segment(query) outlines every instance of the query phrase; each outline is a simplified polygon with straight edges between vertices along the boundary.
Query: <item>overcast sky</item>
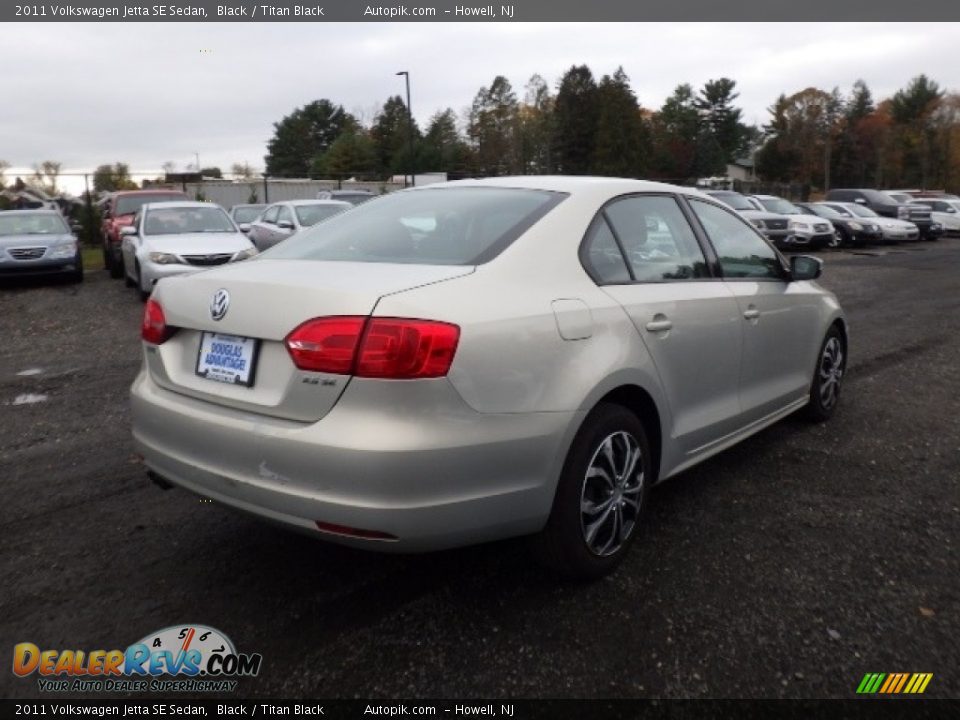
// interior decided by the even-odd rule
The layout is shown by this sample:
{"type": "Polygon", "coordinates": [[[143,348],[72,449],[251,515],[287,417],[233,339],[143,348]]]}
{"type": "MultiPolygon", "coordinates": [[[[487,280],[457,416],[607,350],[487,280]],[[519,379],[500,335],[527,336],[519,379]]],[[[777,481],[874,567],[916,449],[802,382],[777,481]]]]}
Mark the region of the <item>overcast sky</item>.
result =
{"type": "Polygon", "coordinates": [[[47,23],[7,25],[0,48],[0,67],[5,68],[0,101],[0,158],[19,168],[47,159],[62,161],[65,170],[86,170],[104,162],[123,161],[135,170],[156,172],[166,160],[184,169],[199,152],[201,165],[223,167],[245,161],[260,169],[273,123],[299,105],[327,97],[367,120],[389,95],[403,93],[403,80],[395,71],[410,70],[414,113],[422,126],[436,110],[450,106],[461,114],[480,87],[501,73],[511,81],[520,97],[531,74],[541,73],[553,87],[570,65],[586,63],[598,77],[622,64],[643,107],[657,108],[679,82],[696,86],[723,75],[736,79],[745,120],[762,124],[775,97],[811,86],[846,91],[857,78],[865,79],[878,99],[891,94],[918,73],[926,73],[949,90],[960,90],[960,66],[955,57],[960,24],[716,24],[408,23],[318,24],[47,23]]]}

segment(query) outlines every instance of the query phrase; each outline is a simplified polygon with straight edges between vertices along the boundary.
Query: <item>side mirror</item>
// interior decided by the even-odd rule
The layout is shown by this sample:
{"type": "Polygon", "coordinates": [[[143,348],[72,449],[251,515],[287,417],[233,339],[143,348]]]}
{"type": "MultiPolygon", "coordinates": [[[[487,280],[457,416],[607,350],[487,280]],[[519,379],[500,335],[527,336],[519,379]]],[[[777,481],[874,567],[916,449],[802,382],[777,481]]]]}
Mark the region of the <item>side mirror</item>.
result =
{"type": "Polygon", "coordinates": [[[796,281],[809,280],[815,280],[821,276],[823,263],[821,259],[816,257],[804,255],[797,255],[790,258],[790,263],[791,279],[796,281]]]}
{"type": "Polygon", "coordinates": [[[250,223],[240,223],[238,227],[241,232],[245,233],[249,233],[251,227],[250,223]]]}
{"type": "Polygon", "coordinates": [[[71,231],[76,234],[82,233],[83,227],[79,222],[74,222],[70,224],[71,231]]]}
{"type": "Polygon", "coordinates": [[[855,198],[854,202],[858,204],[865,205],[867,201],[863,198],[855,198]]]}
{"type": "Polygon", "coordinates": [[[292,230],[294,226],[290,221],[280,221],[276,224],[278,228],[288,230],[292,230]]]}
{"type": "Polygon", "coordinates": [[[946,212],[951,213],[957,213],[957,212],[956,208],[952,207],[948,207],[946,211],[946,212]]]}
{"type": "Polygon", "coordinates": [[[121,227],[120,232],[120,236],[130,236],[137,235],[137,228],[132,225],[121,227]]]}

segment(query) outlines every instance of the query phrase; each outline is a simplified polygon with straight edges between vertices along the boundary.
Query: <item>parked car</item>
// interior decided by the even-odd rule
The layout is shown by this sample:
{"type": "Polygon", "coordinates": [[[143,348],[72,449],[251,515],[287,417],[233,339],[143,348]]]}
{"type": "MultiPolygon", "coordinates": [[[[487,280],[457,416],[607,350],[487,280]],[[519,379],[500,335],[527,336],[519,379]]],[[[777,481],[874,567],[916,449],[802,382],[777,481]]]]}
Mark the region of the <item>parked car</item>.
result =
{"type": "Polygon", "coordinates": [[[248,233],[250,229],[250,224],[260,217],[267,205],[265,204],[239,204],[233,206],[229,212],[230,217],[242,232],[248,233]]]}
{"type": "Polygon", "coordinates": [[[353,205],[358,205],[376,197],[378,195],[368,190],[324,190],[318,192],[317,199],[334,200],[348,202],[353,205]]]}
{"type": "Polygon", "coordinates": [[[756,227],[779,248],[785,248],[787,244],[787,239],[790,235],[789,225],[790,219],[782,214],[759,210],[749,200],[746,196],[734,191],[719,191],[707,190],[706,194],[720,201],[737,211],[756,227]]]}
{"type": "Polygon", "coordinates": [[[308,227],[354,207],[349,202],[333,200],[295,200],[277,203],[268,207],[257,220],[251,223],[247,234],[260,251],[265,250],[308,227]]]}
{"type": "Polygon", "coordinates": [[[827,219],[814,213],[808,213],[797,205],[777,196],[763,194],[748,196],[760,205],[760,209],[787,216],[789,220],[788,229],[790,233],[784,242],[785,247],[792,249],[820,249],[826,247],[837,247],[841,242],[831,222],[827,219]]]}
{"type": "Polygon", "coordinates": [[[892,243],[908,241],[917,241],[921,239],[919,230],[915,224],[909,221],[880,216],[868,207],[854,203],[824,202],[823,204],[848,217],[874,223],[880,226],[883,240],[888,243],[892,243]]]}
{"type": "Polygon", "coordinates": [[[942,226],[944,234],[956,234],[960,233],[960,200],[952,199],[928,198],[911,200],[910,204],[923,205],[931,209],[931,219],[942,226]]]}
{"type": "Polygon", "coordinates": [[[83,267],[82,256],[78,241],[59,212],[47,209],[32,210],[11,210],[0,213],[0,277],[50,275],[64,276],[73,282],[81,282],[83,278],[83,267]]]}
{"type": "Polygon", "coordinates": [[[873,189],[831,189],[826,194],[826,202],[855,203],[871,209],[879,216],[908,221],[916,225],[921,237],[925,239],[936,239],[942,233],[942,229],[933,226],[929,210],[919,206],[913,206],[895,199],[885,192],[873,189]]]}
{"type": "Polygon", "coordinates": [[[121,233],[122,228],[131,225],[135,215],[144,204],[152,202],[187,200],[187,194],[174,190],[142,190],[138,191],[121,191],[111,194],[101,206],[102,221],[101,235],[104,264],[111,277],[117,279],[123,277],[123,261],[121,255],[122,238],[121,233]]]}
{"type": "Polygon", "coordinates": [[[215,266],[247,259],[256,255],[257,251],[247,237],[241,232],[221,207],[210,203],[185,201],[146,204],[137,211],[132,224],[123,229],[122,259],[126,284],[137,289],[143,300],[149,296],[154,285],[162,278],[192,273],[215,266]]]}
{"type": "Polygon", "coordinates": [[[835,228],[840,245],[845,247],[852,246],[862,247],[871,244],[883,242],[883,233],[879,223],[868,219],[856,217],[851,213],[844,214],[829,205],[822,203],[797,203],[798,207],[809,213],[829,220],[835,228]]]}
{"type": "Polygon", "coordinates": [[[697,190],[634,180],[576,177],[515,177],[445,183],[396,192],[342,214],[275,246],[255,261],[161,282],[146,307],[143,326],[144,364],[132,387],[133,437],[153,477],[320,538],[383,551],[426,551],[534,533],[544,558],[569,575],[597,578],[619,563],[642,523],[650,488],[802,408],[821,421],[835,410],[846,365],[846,321],[835,297],[815,283],[823,265],[817,257],[793,256],[789,263],[741,215],[697,190]],[[648,229],[656,228],[656,247],[648,247],[648,229]]]}

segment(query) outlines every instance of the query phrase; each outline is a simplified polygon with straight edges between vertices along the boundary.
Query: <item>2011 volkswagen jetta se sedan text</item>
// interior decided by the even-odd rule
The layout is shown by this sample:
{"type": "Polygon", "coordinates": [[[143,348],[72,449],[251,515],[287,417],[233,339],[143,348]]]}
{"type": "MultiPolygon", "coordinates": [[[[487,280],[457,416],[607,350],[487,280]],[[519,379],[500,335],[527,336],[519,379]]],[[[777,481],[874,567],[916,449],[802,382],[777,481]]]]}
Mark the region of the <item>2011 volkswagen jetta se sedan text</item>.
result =
{"type": "Polygon", "coordinates": [[[815,419],[826,420],[836,408],[847,355],[847,325],[835,297],[814,283],[822,266],[817,258],[795,256],[789,263],[739,214],[696,190],[641,181],[603,178],[525,177],[456,182],[396,192],[331,219],[246,262],[159,282],[146,308],[143,326],[144,365],[132,388],[134,438],[151,474],[238,509],[336,541],[372,549],[423,551],[531,534],[542,557],[571,576],[596,577],[615,567],[639,529],[651,487],[803,407],[815,419]]]}

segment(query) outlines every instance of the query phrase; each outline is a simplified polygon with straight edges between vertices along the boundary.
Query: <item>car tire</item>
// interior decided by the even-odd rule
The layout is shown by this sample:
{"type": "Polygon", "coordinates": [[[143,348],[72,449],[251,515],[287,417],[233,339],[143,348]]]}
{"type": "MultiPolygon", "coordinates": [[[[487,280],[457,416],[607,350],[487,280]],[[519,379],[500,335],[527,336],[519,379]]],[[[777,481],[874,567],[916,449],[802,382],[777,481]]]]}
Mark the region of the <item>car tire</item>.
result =
{"type": "Polygon", "coordinates": [[[106,244],[102,244],[102,249],[104,268],[108,273],[112,275],[112,254],[110,253],[106,244]]]}
{"type": "Polygon", "coordinates": [[[810,390],[809,401],[806,407],[806,413],[809,419],[815,422],[824,422],[832,416],[838,403],[846,368],[847,354],[843,337],[838,327],[835,325],[830,328],[824,339],[818,354],[810,390]]]}
{"type": "Polygon", "coordinates": [[[536,550],[541,561],[564,576],[579,580],[593,580],[607,575],[621,562],[641,529],[653,478],[651,456],[645,428],[637,416],[624,406],[602,402],[587,416],[572,443],[562,470],[549,519],[545,528],[536,538],[536,550]]]}
{"type": "Polygon", "coordinates": [[[143,285],[141,269],[138,262],[136,264],[136,282],[135,287],[141,301],[144,302],[148,299],[151,293],[150,290],[144,290],[143,285]]]}
{"type": "Polygon", "coordinates": [[[75,269],[70,275],[69,281],[75,284],[83,282],[84,278],[83,262],[82,253],[78,250],[75,260],[75,269]]]}
{"type": "Polygon", "coordinates": [[[124,273],[124,266],[122,256],[118,257],[113,251],[111,247],[109,250],[110,259],[108,269],[110,277],[114,279],[120,279],[124,273]]]}

